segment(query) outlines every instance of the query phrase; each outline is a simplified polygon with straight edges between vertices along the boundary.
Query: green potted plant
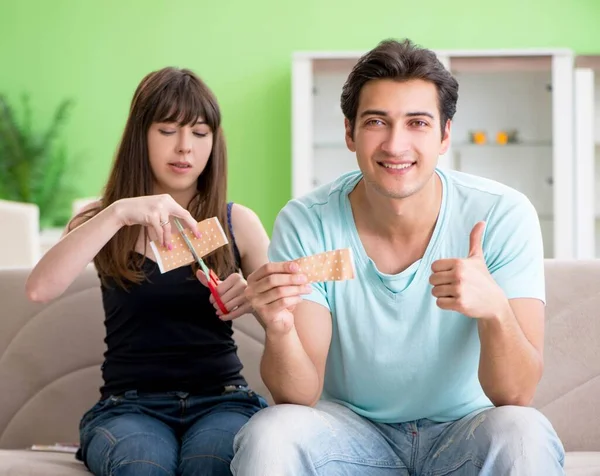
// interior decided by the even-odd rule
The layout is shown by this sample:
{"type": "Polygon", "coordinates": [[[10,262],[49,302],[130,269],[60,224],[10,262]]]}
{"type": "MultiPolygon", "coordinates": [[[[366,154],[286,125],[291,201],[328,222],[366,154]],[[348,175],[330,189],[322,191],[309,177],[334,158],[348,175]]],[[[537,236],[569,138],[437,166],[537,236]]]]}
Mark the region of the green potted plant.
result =
{"type": "Polygon", "coordinates": [[[34,129],[32,125],[32,112],[28,95],[23,95],[21,99],[22,117],[19,121],[17,115],[4,95],[0,95],[0,199],[37,204],[40,211],[40,228],[63,226],[69,219],[71,203],[76,195],[74,188],[67,181],[68,166],[74,161],[69,161],[65,144],[60,138],[60,134],[67,121],[74,102],[69,99],[62,101],[54,112],[52,119],[46,130],[34,129]]]}

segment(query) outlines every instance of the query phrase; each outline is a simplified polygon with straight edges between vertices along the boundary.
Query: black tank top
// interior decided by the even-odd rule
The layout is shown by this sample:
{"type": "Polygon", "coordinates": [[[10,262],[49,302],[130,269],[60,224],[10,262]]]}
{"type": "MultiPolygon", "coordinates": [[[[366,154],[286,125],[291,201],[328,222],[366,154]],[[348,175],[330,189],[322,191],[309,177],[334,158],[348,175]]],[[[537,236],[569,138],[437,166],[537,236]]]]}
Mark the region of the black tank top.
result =
{"type": "MultiPolygon", "coordinates": [[[[105,315],[106,339],[107,349],[102,369],[104,385],[101,389],[102,398],[120,394],[128,390],[149,392],[182,391],[200,395],[210,395],[220,393],[225,385],[248,385],[241,374],[242,365],[238,357],[231,322],[223,322],[216,316],[215,309],[209,301],[210,291],[194,277],[192,266],[186,266],[161,274],[156,263],[148,258],[144,263],[143,270],[148,279],[137,285],[130,285],[126,291],[111,281],[101,287],[105,315]]],[[[228,224],[232,238],[231,202],[228,206],[228,224]]],[[[239,254],[233,239],[236,264],[240,266],[239,254]]]]}

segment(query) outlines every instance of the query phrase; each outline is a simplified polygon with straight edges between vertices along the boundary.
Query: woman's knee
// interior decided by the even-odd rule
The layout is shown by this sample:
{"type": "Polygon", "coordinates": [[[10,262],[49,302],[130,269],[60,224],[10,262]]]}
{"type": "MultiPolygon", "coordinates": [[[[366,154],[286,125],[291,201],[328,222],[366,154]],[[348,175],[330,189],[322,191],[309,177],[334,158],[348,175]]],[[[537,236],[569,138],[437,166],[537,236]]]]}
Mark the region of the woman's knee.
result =
{"type": "Polygon", "coordinates": [[[182,457],[179,466],[179,470],[177,474],[183,476],[189,476],[207,474],[213,476],[230,476],[231,474],[230,466],[233,456],[232,449],[226,454],[211,454],[199,452],[192,456],[182,457]]]}
{"type": "Polygon", "coordinates": [[[98,426],[92,430],[85,447],[85,462],[89,469],[96,475],[127,476],[140,475],[156,476],[175,475],[179,453],[179,449],[175,439],[149,429],[141,429],[124,435],[115,433],[110,427],[98,426]]]}
{"type": "Polygon", "coordinates": [[[204,474],[208,474],[216,476],[225,476],[231,474],[229,467],[233,456],[233,441],[235,434],[228,429],[222,428],[203,428],[198,430],[193,434],[186,437],[182,443],[180,455],[179,472],[181,476],[204,474]]]}

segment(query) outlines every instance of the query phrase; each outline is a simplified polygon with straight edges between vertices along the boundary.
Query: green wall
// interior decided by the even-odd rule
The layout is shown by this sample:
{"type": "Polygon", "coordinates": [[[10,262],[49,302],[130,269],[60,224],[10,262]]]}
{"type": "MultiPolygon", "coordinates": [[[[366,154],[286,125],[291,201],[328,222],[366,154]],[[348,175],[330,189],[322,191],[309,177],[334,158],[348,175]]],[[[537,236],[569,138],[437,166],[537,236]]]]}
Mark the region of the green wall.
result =
{"type": "Polygon", "coordinates": [[[269,233],[276,214],[290,197],[290,69],[293,50],[366,50],[385,37],[408,37],[430,48],[483,48],[568,47],[582,54],[600,53],[600,0],[508,0],[498,2],[431,0],[427,2],[392,0],[369,2],[362,0],[301,0],[297,1],[199,0],[53,0],[0,0],[0,90],[16,100],[22,92],[30,92],[40,126],[44,124],[59,101],[68,96],[78,101],[67,132],[69,150],[80,158],[75,168],[81,197],[98,194],[103,186],[125,120],[131,96],[139,80],[151,70],[170,65],[191,68],[201,75],[214,90],[222,106],[230,156],[230,198],[253,208],[260,215],[269,233]]]}

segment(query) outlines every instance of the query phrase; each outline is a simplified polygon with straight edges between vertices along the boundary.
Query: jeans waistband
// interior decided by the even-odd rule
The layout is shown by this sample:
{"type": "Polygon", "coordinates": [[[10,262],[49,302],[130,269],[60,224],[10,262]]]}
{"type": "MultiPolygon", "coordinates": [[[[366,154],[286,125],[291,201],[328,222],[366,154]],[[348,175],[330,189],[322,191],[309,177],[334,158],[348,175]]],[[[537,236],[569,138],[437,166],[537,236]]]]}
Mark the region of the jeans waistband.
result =
{"type": "Polygon", "coordinates": [[[108,395],[101,400],[108,398],[120,398],[135,399],[139,397],[152,397],[156,398],[165,397],[176,397],[181,399],[185,399],[189,397],[206,397],[226,395],[226,394],[240,391],[247,392],[253,392],[247,385],[226,385],[209,392],[168,391],[157,391],[135,390],[129,390],[119,394],[113,395],[108,395]]]}

